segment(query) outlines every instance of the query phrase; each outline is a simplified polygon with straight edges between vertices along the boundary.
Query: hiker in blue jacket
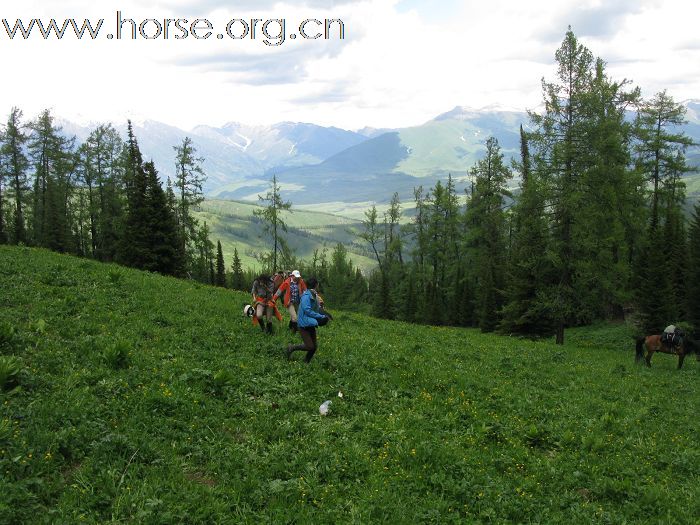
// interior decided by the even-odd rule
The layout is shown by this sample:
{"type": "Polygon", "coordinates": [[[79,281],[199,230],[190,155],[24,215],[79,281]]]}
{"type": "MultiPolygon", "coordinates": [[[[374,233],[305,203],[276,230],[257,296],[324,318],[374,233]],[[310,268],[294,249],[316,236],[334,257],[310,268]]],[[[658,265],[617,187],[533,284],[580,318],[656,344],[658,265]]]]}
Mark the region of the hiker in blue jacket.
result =
{"type": "Polygon", "coordinates": [[[321,308],[317,292],[318,282],[313,276],[306,283],[307,289],[301,296],[297,320],[298,329],[301,337],[304,344],[298,345],[288,345],[286,353],[288,360],[294,351],[303,350],[307,352],[305,362],[309,363],[317,349],[317,345],[316,326],[325,326],[332,317],[327,313],[321,313],[321,308]]]}

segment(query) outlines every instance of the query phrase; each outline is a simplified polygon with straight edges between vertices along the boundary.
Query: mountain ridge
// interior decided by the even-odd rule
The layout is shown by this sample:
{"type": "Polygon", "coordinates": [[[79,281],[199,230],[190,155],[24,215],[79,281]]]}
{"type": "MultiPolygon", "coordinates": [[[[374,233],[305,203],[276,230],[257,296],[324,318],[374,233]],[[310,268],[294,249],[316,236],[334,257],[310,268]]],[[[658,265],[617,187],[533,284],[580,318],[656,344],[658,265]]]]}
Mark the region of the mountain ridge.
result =
{"type": "MultiPolygon", "coordinates": [[[[134,130],[145,156],[154,161],[163,179],[174,176],[174,146],[179,145],[187,135],[192,139],[198,155],[204,159],[203,167],[208,176],[204,191],[211,197],[254,201],[268,189],[272,176],[276,175],[281,183],[283,197],[299,204],[338,202],[356,203],[388,201],[396,191],[403,200],[410,200],[414,186],[429,187],[451,175],[456,181],[466,181],[469,170],[483,154],[486,138],[496,136],[506,159],[519,156],[519,127],[529,123],[527,112],[499,106],[476,108],[458,105],[421,124],[395,129],[366,127],[355,131],[303,122],[285,121],[270,125],[251,125],[230,121],[219,127],[202,124],[186,130],[154,120],[144,119],[134,124],[134,130]]],[[[685,131],[696,143],[700,142],[700,100],[690,99],[683,102],[687,110],[685,131]]],[[[84,140],[91,129],[87,127],[57,118],[66,132],[84,140]]],[[[692,147],[687,154],[692,165],[700,165],[700,150],[692,147]]],[[[125,134],[126,124],[114,126],[120,133],[125,134]]],[[[697,185],[692,179],[689,189],[692,194],[697,185]]]]}

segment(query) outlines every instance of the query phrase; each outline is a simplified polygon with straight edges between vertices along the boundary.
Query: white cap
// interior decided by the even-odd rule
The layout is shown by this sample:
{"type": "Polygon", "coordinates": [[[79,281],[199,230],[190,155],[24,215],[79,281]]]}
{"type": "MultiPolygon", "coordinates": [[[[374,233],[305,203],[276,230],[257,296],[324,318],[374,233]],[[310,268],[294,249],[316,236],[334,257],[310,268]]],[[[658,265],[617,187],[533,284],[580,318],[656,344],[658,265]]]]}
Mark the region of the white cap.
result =
{"type": "Polygon", "coordinates": [[[296,278],[300,278],[301,276],[300,272],[298,270],[294,270],[291,275],[295,277],[296,278]]]}

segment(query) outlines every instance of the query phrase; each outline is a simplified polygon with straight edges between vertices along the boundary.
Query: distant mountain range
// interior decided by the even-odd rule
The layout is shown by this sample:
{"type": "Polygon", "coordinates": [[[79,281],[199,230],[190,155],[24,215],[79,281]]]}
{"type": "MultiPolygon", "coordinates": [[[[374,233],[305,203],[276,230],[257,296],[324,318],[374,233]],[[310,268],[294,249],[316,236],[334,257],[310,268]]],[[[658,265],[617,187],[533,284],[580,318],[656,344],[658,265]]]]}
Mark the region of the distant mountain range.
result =
{"type": "MultiPolygon", "coordinates": [[[[450,174],[464,187],[468,171],[483,154],[485,140],[492,135],[497,138],[506,157],[519,156],[519,126],[528,124],[527,114],[523,112],[457,107],[419,126],[391,130],[366,128],[357,132],[305,123],[284,122],[270,126],[251,126],[232,122],[219,128],[201,125],[187,131],[155,121],[134,122],[134,130],[146,158],[153,159],[162,177],[173,176],[174,158],[173,146],[179,145],[185,136],[192,138],[199,155],[205,159],[204,168],[208,178],[205,191],[211,197],[257,201],[257,195],[267,191],[272,175],[276,174],[282,186],[283,196],[295,204],[385,202],[398,191],[403,201],[411,200],[414,186],[422,185],[427,189],[450,174]]],[[[700,100],[686,101],[688,123],[684,130],[695,142],[700,143],[700,100]]],[[[93,128],[59,120],[65,132],[84,140],[93,128]]],[[[689,150],[690,162],[700,167],[700,147],[689,150]]],[[[700,184],[689,184],[689,192],[700,191],[700,184]]],[[[116,128],[125,135],[126,122],[116,128]]]]}

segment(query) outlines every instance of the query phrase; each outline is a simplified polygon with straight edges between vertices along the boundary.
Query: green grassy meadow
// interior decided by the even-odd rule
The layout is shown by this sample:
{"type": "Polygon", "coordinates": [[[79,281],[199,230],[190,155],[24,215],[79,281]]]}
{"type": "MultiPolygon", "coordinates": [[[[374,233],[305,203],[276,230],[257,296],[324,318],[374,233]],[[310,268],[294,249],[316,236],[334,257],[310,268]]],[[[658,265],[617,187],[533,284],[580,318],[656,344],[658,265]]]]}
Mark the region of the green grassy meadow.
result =
{"type": "Polygon", "coordinates": [[[274,336],[264,335],[240,314],[247,295],[39,250],[0,247],[0,523],[561,523],[698,523],[700,519],[700,450],[697,445],[700,366],[692,357],[679,372],[673,356],[655,355],[652,369],[635,366],[633,343],[624,325],[569,330],[567,346],[482,334],[474,330],[406,325],[338,311],[329,326],[319,329],[319,351],[308,366],[298,353],[288,362],[281,349],[294,338],[279,328],[274,336]],[[332,399],[330,415],[319,415],[319,404],[332,399]]]}

